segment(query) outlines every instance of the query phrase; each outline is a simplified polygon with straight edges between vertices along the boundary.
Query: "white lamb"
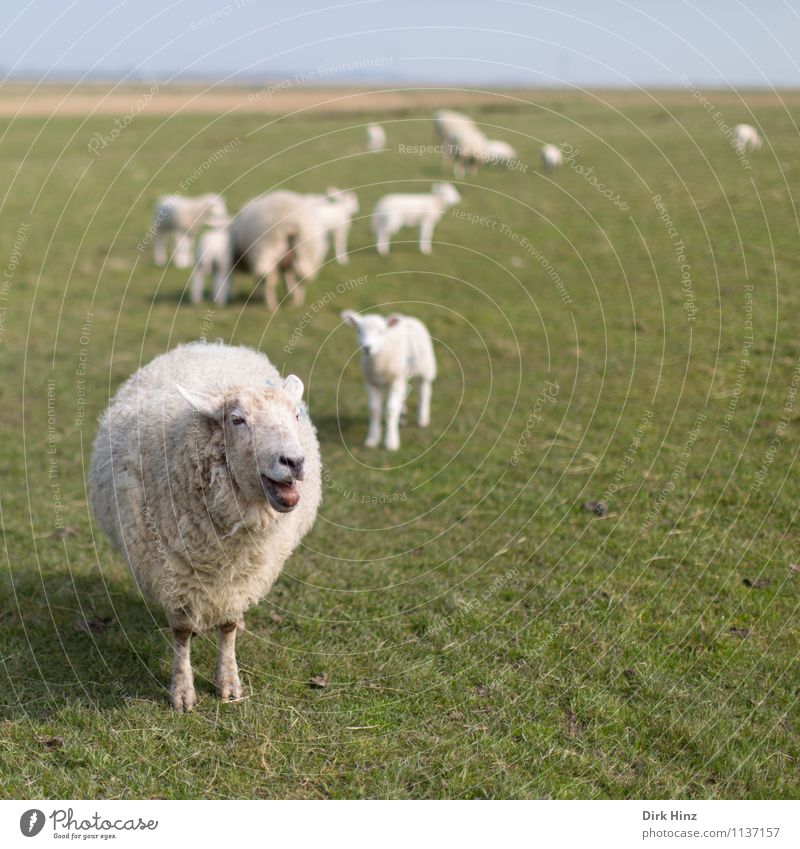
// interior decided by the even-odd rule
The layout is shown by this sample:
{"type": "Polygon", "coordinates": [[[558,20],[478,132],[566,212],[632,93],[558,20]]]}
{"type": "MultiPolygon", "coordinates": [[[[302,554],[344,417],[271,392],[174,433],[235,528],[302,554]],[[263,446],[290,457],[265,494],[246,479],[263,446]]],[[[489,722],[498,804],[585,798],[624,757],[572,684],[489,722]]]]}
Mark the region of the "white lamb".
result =
{"type": "Polygon", "coordinates": [[[159,266],[166,265],[168,258],[168,245],[171,240],[173,244],[173,262],[177,268],[187,268],[191,266],[193,245],[198,231],[210,218],[224,216],[228,213],[224,200],[219,194],[207,194],[197,197],[186,197],[179,195],[165,195],[159,198],[156,204],[152,226],[154,262],[159,266]]]}
{"type": "Polygon", "coordinates": [[[515,149],[508,143],[501,140],[495,140],[489,139],[486,144],[485,151],[485,159],[487,163],[507,165],[515,161],[519,158],[515,149]]]}
{"type": "Polygon", "coordinates": [[[351,191],[343,191],[333,187],[329,187],[325,195],[314,194],[305,196],[313,202],[313,207],[321,222],[326,238],[329,234],[332,240],[338,264],[347,264],[349,260],[347,254],[347,242],[353,216],[360,210],[357,195],[351,191]]]}
{"type": "Polygon", "coordinates": [[[543,168],[548,171],[553,171],[559,168],[563,165],[563,157],[562,150],[558,147],[552,144],[545,144],[541,149],[540,155],[543,168]]]}
{"type": "Polygon", "coordinates": [[[479,164],[487,159],[487,148],[489,141],[473,120],[466,115],[450,110],[439,110],[434,115],[434,128],[442,143],[443,157],[443,168],[452,160],[454,175],[460,178],[476,171],[479,164]]]}
{"type": "Polygon", "coordinates": [[[419,379],[418,423],[421,428],[429,426],[432,385],[437,373],[436,361],[430,333],[422,322],[412,317],[394,314],[385,318],[377,314],[358,315],[348,309],[340,313],[343,321],[356,329],[361,350],[361,365],[368,397],[369,411],[369,429],[365,446],[376,447],[381,442],[381,423],[384,393],[387,389],[385,448],[395,451],[400,447],[399,425],[412,379],[419,379]]]}
{"type": "Polygon", "coordinates": [[[327,251],[323,224],[306,197],[289,191],[275,191],[251,200],[233,217],[228,228],[230,239],[233,266],[249,271],[258,281],[264,281],[266,302],[271,312],[277,309],[276,288],[281,271],[295,306],[304,302],[304,281],[315,279],[327,251]]]}
{"type": "Polygon", "coordinates": [[[382,197],[375,206],[372,218],[372,227],[376,237],[377,250],[380,255],[388,255],[391,236],[405,226],[419,226],[419,246],[422,254],[431,254],[434,228],[448,208],[460,202],[461,197],[455,187],[448,183],[434,183],[430,193],[410,194],[392,194],[382,197]]]}
{"type": "Polygon", "coordinates": [[[222,700],[238,700],[243,695],[235,655],[235,631],[244,627],[243,613],[267,594],[287,560],[314,522],[321,495],[321,467],[317,438],[302,401],[303,383],[295,375],[282,379],[266,357],[255,350],[218,344],[190,343],[158,357],[125,381],[102,417],[93,450],[90,478],[90,502],[97,521],[126,559],[143,596],[164,608],[173,636],[175,653],[169,699],[176,710],[191,710],[197,702],[189,653],[192,633],[218,628],[220,641],[215,682],[222,700]]]}
{"type": "Polygon", "coordinates": [[[205,277],[211,275],[211,290],[213,302],[221,306],[227,304],[230,291],[230,283],[229,278],[232,271],[232,253],[230,235],[227,228],[230,219],[223,217],[209,222],[212,228],[204,232],[197,241],[195,256],[195,265],[191,281],[191,301],[195,304],[201,303],[204,297],[205,277]]]}
{"type": "Polygon", "coordinates": [[[761,149],[763,141],[757,129],[751,125],[745,124],[739,124],[734,127],[734,137],[732,145],[737,152],[745,152],[749,147],[753,149],[761,149]]]}
{"type": "Polygon", "coordinates": [[[366,126],[367,149],[371,152],[379,151],[385,148],[387,139],[386,134],[382,126],[376,123],[373,123],[366,126]]]}

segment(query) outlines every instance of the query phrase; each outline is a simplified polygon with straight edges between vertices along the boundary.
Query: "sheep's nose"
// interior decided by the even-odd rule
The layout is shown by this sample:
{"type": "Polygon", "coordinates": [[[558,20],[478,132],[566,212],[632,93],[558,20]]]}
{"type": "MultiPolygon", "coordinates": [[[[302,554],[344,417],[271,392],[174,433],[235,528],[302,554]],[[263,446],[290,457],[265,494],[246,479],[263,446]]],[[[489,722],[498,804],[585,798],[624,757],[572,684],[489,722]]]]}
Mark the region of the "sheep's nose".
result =
{"type": "Polygon", "coordinates": [[[304,476],[304,467],[305,459],[302,455],[294,457],[290,457],[286,455],[281,455],[278,459],[280,465],[289,469],[293,477],[298,480],[302,480],[304,476]]]}

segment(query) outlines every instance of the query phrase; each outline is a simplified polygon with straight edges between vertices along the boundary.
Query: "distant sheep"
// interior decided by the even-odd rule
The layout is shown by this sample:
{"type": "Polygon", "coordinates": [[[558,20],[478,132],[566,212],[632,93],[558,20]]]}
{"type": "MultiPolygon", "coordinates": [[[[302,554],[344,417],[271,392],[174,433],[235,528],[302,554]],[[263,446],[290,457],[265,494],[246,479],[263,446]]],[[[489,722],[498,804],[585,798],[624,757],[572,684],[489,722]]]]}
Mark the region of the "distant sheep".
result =
{"type": "Polygon", "coordinates": [[[443,168],[452,160],[455,177],[463,178],[468,173],[474,173],[480,163],[486,161],[489,141],[473,120],[466,115],[450,110],[439,110],[434,115],[434,128],[442,143],[443,155],[443,168]]]}
{"type": "Polygon", "coordinates": [[[277,308],[276,288],[281,271],[294,305],[302,305],[305,296],[304,289],[305,280],[314,280],[327,252],[323,223],[306,197],[289,191],[276,191],[261,196],[247,203],[233,218],[228,228],[231,244],[233,266],[250,272],[258,281],[264,281],[267,307],[274,312],[277,308]]]}
{"type": "Polygon", "coordinates": [[[101,419],[91,461],[90,500],[96,520],[125,558],[143,595],[164,609],[173,635],[174,653],[170,700],[176,710],[190,711],[197,702],[189,648],[193,632],[219,630],[219,650],[215,678],[218,695],[222,700],[240,700],[242,691],[235,654],[236,631],[244,628],[243,613],[267,594],[287,560],[314,523],[321,495],[321,466],[317,438],[302,401],[303,381],[292,375],[283,380],[265,355],[247,348],[191,342],[156,358],[123,383],[101,419]]]}
{"type": "Polygon", "coordinates": [[[232,271],[232,253],[230,236],[227,228],[228,218],[215,222],[215,227],[204,232],[197,241],[195,256],[195,265],[191,283],[191,302],[197,304],[203,302],[206,276],[211,276],[211,289],[213,302],[221,306],[227,304],[230,294],[230,283],[229,278],[232,271]]]}
{"type": "Polygon", "coordinates": [[[207,194],[197,197],[186,197],[179,195],[165,195],[159,198],[156,204],[152,226],[154,260],[156,265],[165,266],[168,260],[168,245],[171,240],[173,244],[173,262],[177,268],[187,268],[191,266],[194,240],[198,232],[209,218],[227,215],[226,205],[222,197],[216,194],[207,194]]]}
{"type": "Polygon", "coordinates": [[[341,312],[342,320],[356,330],[361,351],[361,365],[368,397],[369,411],[369,428],[365,447],[375,447],[380,444],[384,394],[387,390],[385,448],[396,451],[400,446],[399,426],[411,380],[419,380],[418,425],[426,428],[430,422],[432,384],[437,374],[436,360],[430,333],[422,322],[412,317],[392,313],[386,318],[377,314],[358,315],[350,310],[341,312]]]}
{"type": "Polygon", "coordinates": [[[734,127],[734,137],[732,145],[737,152],[745,152],[748,148],[759,149],[762,147],[763,141],[757,129],[751,125],[745,124],[739,124],[734,127]]]}
{"type": "Polygon", "coordinates": [[[485,161],[489,164],[498,164],[507,165],[519,159],[517,152],[509,143],[499,140],[490,140],[487,140],[485,148],[485,161]]]}
{"type": "Polygon", "coordinates": [[[548,171],[553,171],[559,168],[563,165],[563,154],[560,148],[552,144],[545,144],[541,149],[540,155],[543,168],[548,171]]]}
{"type": "Polygon", "coordinates": [[[382,197],[375,206],[372,218],[372,227],[375,234],[378,253],[382,255],[388,255],[391,236],[403,227],[419,225],[420,251],[426,255],[431,253],[434,228],[448,208],[460,202],[461,197],[455,187],[448,183],[434,183],[430,193],[408,194],[392,194],[382,197]]]}
{"type": "Polygon", "coordinates": [[[385,148],[387,139],[386,134],[382,126],[376,123],[367,125],[366,130],[367,147],[368,151],[373,152],[379,151],[385,148]]]}
{"type": "Polygon", "coordinates": [[[308,199],[312,201],[314,210],[320,219],[325,235],[331,235],[337,262],[346,265],[349,261],[347,254],[347,242],[353,216],[358,212],[359,208],[358,198],[354,192],[340,190],[335,187],[330,187],[325,195],[306,195],[308,199]]]}

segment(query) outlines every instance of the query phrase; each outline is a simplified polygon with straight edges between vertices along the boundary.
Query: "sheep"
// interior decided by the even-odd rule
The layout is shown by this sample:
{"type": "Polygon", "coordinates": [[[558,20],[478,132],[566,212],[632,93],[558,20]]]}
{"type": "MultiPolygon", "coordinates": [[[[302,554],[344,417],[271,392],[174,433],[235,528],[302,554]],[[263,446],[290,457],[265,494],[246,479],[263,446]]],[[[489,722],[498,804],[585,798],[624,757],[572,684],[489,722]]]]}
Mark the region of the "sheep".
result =
{"type": "Polygon", "coordinates": [[[746,151],[748,147],[755,149],[761,149],[763,141],[757,129],[751,125],[745,124],[739,124],[734,127],[734,137],[732,145],[736,151],[742,153],[746,151]]]}
{"type": "Polygon", "coordinates": [[[174,194],[161,196],[157,201],[152,225],[154,263],[159,266],[165,266],[168,258],[167,251],[168,240],[172,239],[174,244],[173,261],[177,268],[187,268],[191,266],[193,245],[197,232],[210,217],[227,215],[227,210],[224,200],[219,194],[207,194],[196,197],[186,197],[174,194]]]}
{"type": "Polygon", "coordinates": [[[334,187],[328,187],[326,195],[313,194],[305,196],[312,202],[314,210],[322,224],[325,235],[331,234],[337,262],[346,265],[349,261],[347,254],[347,242],[353,216],[360,210],[357,195],[351,191],[342,191],[334,187]]]}
{"type": "Polygon", "coordinates": [[[100,420],[91,460],[90,501],[96,521],[127,561],[136,584],[147,600],[163,607],[173,636],[174,660],[169,696],[173,709],[189,712],[197,702],[190,659],[191,634],[217,628],[220,637],[215,682],[219,698],[233,702],[243,696],[235,655],[235,632],[244,628],[243,613],[267,595],[285,562],[314,523],[321,496],[321,465],[317,435],[302,402],[303,382],[292,374],[283,380],[265,355],[249,348],[192,342],[159,356],[131,376],[120,388],[100,420]]]}
{"type": "Polygon", "coordinates": [[[282,271],[294,305],[300,306],[304,300],[304,281],[315,279],[327,250],[323,224],[307,198],[290,191],[274,191],[251,200],[234,216],[227,229],[231,240],[231,253],[233,265],[248,271],[259,281],[265,280],[265,297],[268,308],[274,312],[277,308],[276,289],[279,275],[282,271]]]}
{"type": "Polygon", "coordinates": [[[191,281],[191,300],[195,305],[203,301],[206,274],[212,276],[212,300],[218,305],[222,306],[228,303],[230,288],[229,277],[232,270],[232,256],[230,236],[227,229],[230,219],[223,217],[209,221],[211,228],[203,233],[197,241],[195,256],[195,266],[191,281]]]}
{"type": "Polygon", "coordinates": [[[367,150],[371,152],[376,152],[385,148],[387,139],[386,134],[382,126],[376,123],[373,123],[366,126],[367,150]]]}
{"type": "Polygon", "coordinates": [[[450,110],[439,110],[434,115],[434,128],[442,143],[443,157],[443,167],[447,166],[448,162],[452,159],[454,175],[460,178],[476,171],[479,163],[486,160],[488,140],[472,119],[461,113],[450,110]]]}
{"type": "Polygon", "coordinates": [[[372,227],[375,234],[378,253],[383,256],[388,255],[391,235],[397,232],[401,227],[419,225],[420,231],[420,251],[427,256],[432,251],[431,242],[434,229],[446,209],[460,202],[461,198],[455,187],[448,183],[434,183],[430,193],[410,194],[391,194],[383,196],[375,206],[372,218],[372,227]]]}
{"type": "Polygon", "coordinates": [[[416,318],[397,314],[390,315],[386,318],[377,314],[358,315],[348,309],[341,313],[341,320],[356,329],[361,350],[361,365],[368,397],[369,411],[369,427],[365,447],[377,447],[381,440],[381,419],[384,393],[387,388],[385,448],[394,452],[400,448],[399,424],[412,379],[419,379],[418,424],[423,428],[429,426],[432,386],[437,374],[436,360],[430,333],[424,324],[416,318]]]}
{"type": "Polygon", "coordinates": [[[486,162],[490,164],[499,164],[508,165],[519,158],[517,152],[509,143],[499,140],[488,139],[486,144],[484,153],[486,162]]]}
{"type": "Polygon", "coordinates": [[[562,150],[554,144],[545,144],[541,149],[540,155],[543,169],[549,171],[553,171],[559,168],[563,165],[563,157],[562,150]]]}

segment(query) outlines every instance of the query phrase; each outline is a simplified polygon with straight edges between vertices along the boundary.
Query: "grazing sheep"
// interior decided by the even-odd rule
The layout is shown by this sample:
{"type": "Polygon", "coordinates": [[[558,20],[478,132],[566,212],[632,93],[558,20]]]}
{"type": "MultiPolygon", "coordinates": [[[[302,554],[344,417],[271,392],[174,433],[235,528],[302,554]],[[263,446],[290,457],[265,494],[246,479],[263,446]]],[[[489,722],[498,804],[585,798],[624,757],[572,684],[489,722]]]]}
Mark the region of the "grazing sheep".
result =
{"type": "Polygon", "coordinates": [[[500,164],[507,165],[519,159],[517,152],[509,143],[499,140],[491,140],[487,140],[485,151],[485,159],[488,164],[500,164]]]}
{"type": "Polygon", "coordinates": [[[382,126],[376,123],[373,123],[366,126],[367,147],[368,151],[373,152],[379,151],[385,148],[387,139],[386,134],[382,126]]]}
{"type": "Polygon", "coordinates": [[[248,271],[259,281],[264,280],[266,302],[271,312],[277,309],[276,288],[281,271],[294,304],[301,305],[304,300],[304,281],[315,279],[326,252],[326,243],[323,225],[317,214],[304,196],[288,191],[277,191],[263,195],[248,202],[233,218],[228,228],[230,237],[233,265],[248,271]]]}
{"type": "Polygon", "coordinates": [[[737,152],[745,152],[749,147],[753,149],[761,149],[763,141],[757,129],[751,125],[745,124],[739,124],[734,127],[734,137],[732,145],[737,152]]]}
{"type": "Polygon", "coordinates": [[[446,209],[460,202],[461,198],[455,187],[448,183],[434,183],[430,193],[410,194],[392,194],[382,197],[375,206],[372,218],[372,227],[376,237],[377,250],[380,255],[387,255],[389,251],[390,237],[404,226],[420,225],[420,251],[426,255],[431,253],[431,244],[434,228],[443,215],[446,209]]]}
{"type": "Polygon", "coordinates": [[[213,302],[221,306],[228,303],[230,288],[229,276],[232,270],[232,261],[230,237],[226,227],[230,219],[222,217],[208,222],[211,228],[203,233],[197,241],[195,256],[195,265],[191,282],[191,301],[196,305],[203,301],[205,286],[205,276],[211,275],[212,282],[211,289],[213,302]]]}
{"type": "Polygon", "coordinates": [[[541,149],[540,155],[543,168],[548,171],[553,171],[559,168],[563,165],[563,157],[562,150],[558,147],[552,144],[545,144],[541,149]]]}
{"type": "Polygon", "coordinates": [[[353,216],[359,211],[358,199],[355,193],[351,191],[342,191],[334,187],[329,187],[325,195],[307,195],[306,197],[313,202],[313,208],[321,222],[326,237],[331,234],[336,257],[338,264],[347,264],[349,260],[347,254],[347,242],[353,216]]]}
{"type": "Polygon", "coordinates": [[[146,598],[164,608],[172,633],[175,653],[169,699],[176,710],[191,710],[196,702],[189,646],[192,633],[218,628],[220,645],[216,669],[216,689],[222,700],[238,700],[242,694],[235,654],[235,632],[244,628],[243,613],[269,591],[285,563],[314,522],[321,495],[321,465],[316,434],[301,400],[304,385],[294,374],[283,380],[265,355],[248,348],[194,342],[161,355],[130,377],[120,388],[100,421],[91,461],[90,500],[96,520],[128,562],[135,581],[146,598]]]}
{"type": "Polygon", "coordinates": [[[486,160],[488,140],[472,119],[461,113],[450,110],[439,110],[434,115],[434,128],[443,145],[443,169],[452,159],[454,175],[461,178],[477,170],[478,164],[486,160]]]}
{"type": "Polygon", "coordinates": [[[397,314],[389,315],[387,319],[377,314],[358,315],[348,309],[341,313],[342,320],[356,329],[361,350],[361,365],[368,396],[369,412],[369,430],[365,445],[374,448],[381,442],[381,421],[384,393],[387,389],[385,448],[396,451],[400,446],[399,425],[412,379],[419,379],[418,425],[426,428],[430,422],[430,408],[433,382],[437,374],[436,362],[431,336],[425,325],[416,318],[397,314]]]}
{"type": "Polygon", "coordinates": [[[166,265],[168,258],[168,242],[172,238],[174,246],[172,259],[177,268],[187,268],[191,266],[193,243],[198,231],[210,217],[219,217],[227,214],[226,206],[222,197],[217,194],[207,194],[197,197],[186,197],[179,195],[165,195],[159,198],[156,204],[152,226],[154,262],[159,266],[166,265]]]}

